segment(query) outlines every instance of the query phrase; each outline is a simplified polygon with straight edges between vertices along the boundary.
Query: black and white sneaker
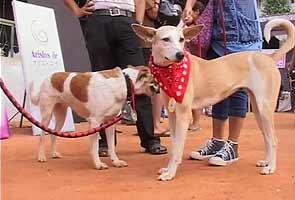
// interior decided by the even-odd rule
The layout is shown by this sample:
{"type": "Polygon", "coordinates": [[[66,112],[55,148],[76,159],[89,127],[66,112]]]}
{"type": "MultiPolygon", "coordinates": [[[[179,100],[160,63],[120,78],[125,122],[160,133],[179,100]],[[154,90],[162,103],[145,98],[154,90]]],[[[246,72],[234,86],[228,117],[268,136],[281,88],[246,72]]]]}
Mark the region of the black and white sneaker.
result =
{"type": "Polygon", "coordinates": [[[217,166],[224,166],[231,163],[236,161],[239,159],[238,154],[238,143],[228,140],[228,141],[224,143],[224,145],[214,156],[209,159],[209,164],[217,166]]]}
{"type": "Polygon", "coordinates": [[[208,140],[203,147],[196,151],[192,151],[190,157],[191,159],[198,160],[202,160],[206,158],[209,158],[213,156],[224,146],[225,142],[224,140],[219,140],[215,138],[212,138],[208,140]]]}

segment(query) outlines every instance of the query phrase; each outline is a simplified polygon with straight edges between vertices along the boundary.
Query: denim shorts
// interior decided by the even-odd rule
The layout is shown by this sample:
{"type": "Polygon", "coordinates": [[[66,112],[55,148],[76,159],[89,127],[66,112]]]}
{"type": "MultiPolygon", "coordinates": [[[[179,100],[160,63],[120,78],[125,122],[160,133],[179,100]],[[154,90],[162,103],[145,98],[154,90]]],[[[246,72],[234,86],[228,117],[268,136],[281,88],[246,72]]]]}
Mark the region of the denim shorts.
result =
{"type": "MultiPolygon", "coordinates": [[[[245,89],[241,89],[234,93],[230,96],[214,105],[213,104],[212,111],[212,117],[216,119],[222,120],[226,120],[229,116],[233,117],[237,117],[244,118],[246,117],[248,103],[248,99],[247,90],[245,89]]],[[[208,53],[208,59],[212,59],[220,57],[219,55],[215,53],[211,48],[208,53]]]]}

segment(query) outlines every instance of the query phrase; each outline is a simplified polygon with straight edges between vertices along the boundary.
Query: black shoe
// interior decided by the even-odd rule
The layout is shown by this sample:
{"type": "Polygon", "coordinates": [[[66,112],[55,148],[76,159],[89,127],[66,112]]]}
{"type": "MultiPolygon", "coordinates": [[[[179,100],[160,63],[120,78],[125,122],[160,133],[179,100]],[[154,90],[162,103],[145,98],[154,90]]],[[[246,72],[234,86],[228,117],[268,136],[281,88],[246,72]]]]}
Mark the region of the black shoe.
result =
{"type": "Polygon", "coordinates": [[[144,152],[149,153],[153,155],[156,155],[167,154],[167,148],[158,143],[155,143],[151,145],[144,150],[146,151],[144,152]]]}
{"type": "Polygon", "coordinates": [[[195,151],[192,151],[190,157],[192,159],[197,160],[201,160],[212,157],[213,156],[224,146],[225,142],[223,140],[219,140],[214,138],[210,138],[203,147],[195,151]]]}
{"type": "Polygon", "coordinates": [[[99,152],[99,157],[108,157],[108,148],[106,147],[99,147],[99,151],[98,154],[99,152]]]}
{"type": "Polygon", "coordinates": [[[217,166],[224,166],[239,160],[238,151],[238,143],[234,142],[228,140],[224,145],[222,149],[215,154],[215,156],[211,157],[209,160],[209,164],[217,166]]]}

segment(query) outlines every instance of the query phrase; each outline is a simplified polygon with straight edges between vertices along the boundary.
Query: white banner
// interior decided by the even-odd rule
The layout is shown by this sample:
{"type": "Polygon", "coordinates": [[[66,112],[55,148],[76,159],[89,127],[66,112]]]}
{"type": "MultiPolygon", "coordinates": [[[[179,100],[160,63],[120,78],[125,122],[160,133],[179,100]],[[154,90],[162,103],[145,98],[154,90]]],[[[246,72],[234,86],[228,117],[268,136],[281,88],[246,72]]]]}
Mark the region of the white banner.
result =
{"type": "MultiPolygon", "coordinates": [[[[276,67],[279,68],[285,68],[286,62],[286,55],[285,55],[276,63],[276,67]]],[[[266,54],[270,54],[274,53],[277,49],[262,49],[262,52],[266,54]]]]}
{"type": "MultiPolygon", "coordinates": [[[[22,66],[25,84],[27,92],[31,82],[34,82],[34,93],[38,92],[42,81],[54,72],[64,71],[64,66],[55,18],[54,9],[34,5],[13,0],[13,7],[14,15],[16,26],[16,30],[22,61],[22,66]]],[[[72,114],[70,109],[68,109],[67,118],[62,131],[74,131],[74,124],[72,114]]],[[[40,121],[41,120],[39,107],[29,103],[29,110],[30,114],[40,121]]],[[[37,135],[41,133],[41,130],[35,126],[33,126],[33,134],[37,135]]],[[[54,118],[50,124],[50,128],[54,128],[54,118]]]]}

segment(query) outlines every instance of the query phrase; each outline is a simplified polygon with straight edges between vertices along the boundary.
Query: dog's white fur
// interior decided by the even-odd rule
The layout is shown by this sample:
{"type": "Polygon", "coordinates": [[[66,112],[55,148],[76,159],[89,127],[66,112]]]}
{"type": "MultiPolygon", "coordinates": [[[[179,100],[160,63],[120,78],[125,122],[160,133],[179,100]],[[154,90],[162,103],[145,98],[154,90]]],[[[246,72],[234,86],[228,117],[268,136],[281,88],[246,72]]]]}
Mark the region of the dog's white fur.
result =
{"type": "MultiPolygon", "coordinates": [[[[169,123],[172,143],[171,156],[167,167],[160,170],[159,180],[170,180],[174,178],[176,173],[177,167],[181,163],[186,135],[191,117],[191,112],[192,108],[200,108],[217,103],[232,94],[240,88],[248,88],[252,106],[259,126],[263,134],[264,138],[266,153],[265,159],[257,163],[257,165],[263,167],[261,174],[271,174],[275,172],[276,166],[276,154],[277,140],[274,128],[274,114],[281,81],[280,74],[275,65],[278,60],[295,45],[295,29],[292,23],[286,20],[277,19],[271,21],[266,24],[264,32],[265,38],[269,41],[272,28],[280,26],[287,30],[288,38],[281,48],[271,55],[266,55],[262,53],[249,51],[231,54],[217,59],[207,61],[189,54],[191,62],[191,71],[188,84],[184,98],[182,103],[175,103],[175,113],[169,113],[169,123]]],[[[155,29],[138,25],[133,25],[134,31],[142,38],[152,42],[152,55],[155,64],[164,67],[179,61],[176,56],[176,52],[183,52],[184,48],[184,39],[189,39],[202,29],[202,25],[189,27],[183,29],[167,26],[155,29]]],[[[169,96],[165,95],[166,103],[168,103],[169,96]]]]}
{"type": "MultiPolygon", "coordinates": [[[[37,95],[33,95],[33,84],[30,85],[30,99],[33,104],[39,105],[42,117],[41,122],[47,127],[53,115],[56,120],[55,130],[60,131],[64,125],[67,109],[69,106],[79,115],[84,118],[89,122],[89,128],[93,128],[98,126],[105,121],[114,117],[120,113],[127,98],[127,89],[124,74],[128,75],[134,87],[134,94],[145,94],[151,96],[157,89],[154,79],[147,67],[129,67],[123,70],[119,68],[97,72],[77,73],[58,72],[50,76],[44,80],[37,95]]],[[[105,129],[107,138],[108,148],[108,153],[115,167],[123,167],[128,166],[126,162],[119,159],[115,152],[114,142],[115,124],[105,129]]],[[[100,135],[97,133],[90,135],[90,152],[96,169],[105,169],[109,167],[100,160],[98,153],[99,145],[98,140],[100,135]]],[[[44,146],[44,132],[40,136],[38,157],[38,161],[42,162],[46,161],[44,146]]],[[[51,135],[52,158],[60,158],[61,156],[58,152],[56,146],[56,136],[51,135]]]]}

